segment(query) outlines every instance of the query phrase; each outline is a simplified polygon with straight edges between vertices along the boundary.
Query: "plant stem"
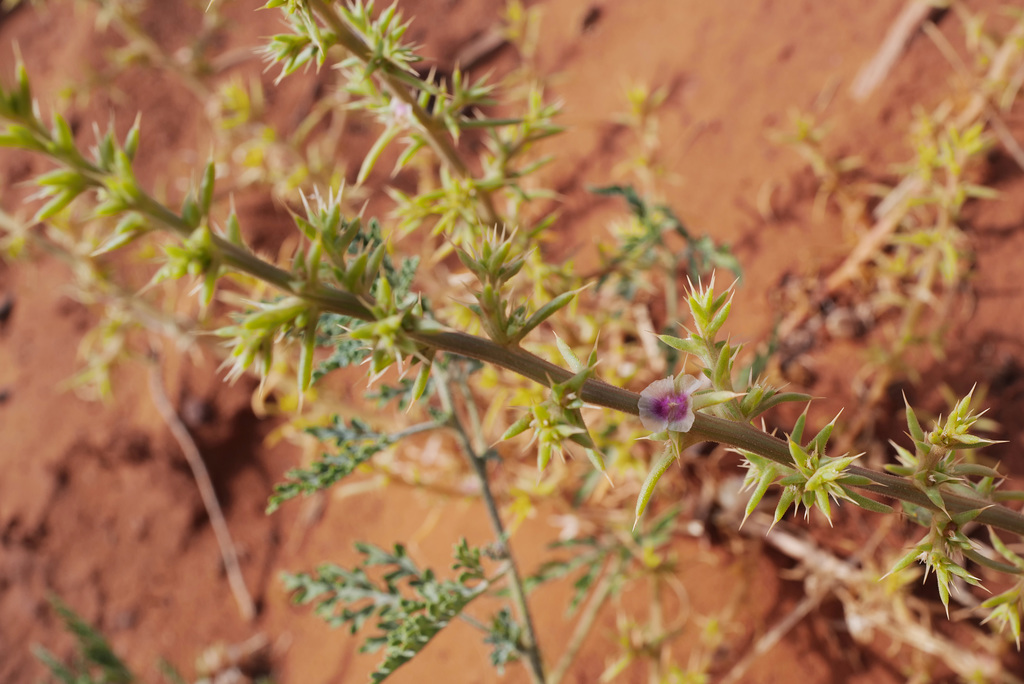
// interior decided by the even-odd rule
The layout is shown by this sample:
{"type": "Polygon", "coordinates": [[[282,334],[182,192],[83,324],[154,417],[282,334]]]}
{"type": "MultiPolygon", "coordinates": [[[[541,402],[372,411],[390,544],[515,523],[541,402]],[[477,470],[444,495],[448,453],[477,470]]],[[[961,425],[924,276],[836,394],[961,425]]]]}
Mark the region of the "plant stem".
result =
{"type": "Polygon", "coordinates": [[[433,372],[438,376],[437,390],[445,411],[449,416],[449,424],[454,432],[462,450],[480,483],[482,496],[492,528],[498,540],[506,549],[509,577],[509,592],[523,626],[523,649],[527,664],[527,669],[534,684],[546,684],[541,656],[536,634],[519,571],[491,489],[484,459],[475,449],[470,436],[456,414],[447,372],[436,364],[433,372]]]}

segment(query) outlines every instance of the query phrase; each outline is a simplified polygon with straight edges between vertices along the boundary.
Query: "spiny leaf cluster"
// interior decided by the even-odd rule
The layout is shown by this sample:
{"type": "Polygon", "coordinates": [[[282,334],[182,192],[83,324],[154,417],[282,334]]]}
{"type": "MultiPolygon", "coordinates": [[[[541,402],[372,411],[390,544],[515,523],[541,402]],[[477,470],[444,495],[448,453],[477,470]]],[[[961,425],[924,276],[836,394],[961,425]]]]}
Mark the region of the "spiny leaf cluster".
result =
{"type": "Polygon", "coordinates": [[[522,269],[526,263],[526,257],[513,250],[516,246],[515,232],[506,233],[497,229],[489,232],[477,250],[457,249],[459,260],[477,277],[481,285],[481,291],[473,293],[478,303],[469,307],[478,316],[487,335],[497,343],[507,346],[517,346],[523,338],[556,312],[570,303],[578,292],[572,291],[562,293],[533,312],[529,312],[527,305],[514,302],[509,290],[511,281],[522,269]]]}
{"type": "Polygon", "coordinates": [[[745,450],[740,450],[747,460],[747,471],[743,489],[754,489],[745,511],[744,520],[751,514],[772,484],[784,487],[774,514],[774,522],[779,522],[791,506],[798,510],[802,503],[808,515],[811,507],[817,507],[831,523],[831,500],[846,499],[875,512],[891,512],[892,508],[856,493],[851,487],[865,482],[859,477],[846,473],[846,468],[859,456],[828,457],[825,452],[835,421],[830,422],[814,438],[801,446],[806,418],[806,411],[797,421],[788,440],[793,466],[779,464],[745,450]]]}
{"type": "Polygon", "coordinates": [[[315,63],[318,68],[325,63],[328,50],[339,41],[336,33],[320,26],[305,0],[270,0],[264,7],[268,9],[286,5],[286,19],[292,27],[292,33],[273,35],[262,51],[263,58],[268,62],[280,64],[280,73],[275,81],[279,83],[282,79],[300,69],[315,63]]]}
{"type": "Polygon", "coordinates": [[[781,403],[799,401],[809,401],[811,397],[802,393],[781,392],[749,374],[745,377],[734,377],[735,363],[744,345],[733,346],[726,340],[717,340],[719,333],[728,319],[731,309],[734,286],[719,294],[715,294],[715,280],[713,276],[707,285],[694,287],[687,301],[695,329],[685,339],[669,335],[660,335],[659,339],[666,345],[695,357],[703,367],[703,373],[710,379],[715,392],[737,392],[737,397],[730,401],[722,402],[712,410],[720,416],[734,420],[749,421],[781,403]]]}
{"type": "MultiPolygon", "coordinates": [[[[1020,577],[1012,588],[988,599],[982,603],[982,607],[991,611],[983,622],[993,621],[1000,630],[1009,628],[1019,651],[1021,643],[1021,613],[1024,608],[1024,577],[1020,577]]],[[[1010,550],[991,528],[989,528],[990,538],[994,549],[1015,569],[1018,574],[1024,574],[1024,558],[1010,550]]]]}
{"type": "MultiPolygon", "coordinates": [[[[935,510],[930,510],[904,502],[904,508],[910,518],[928,528],[928,532],[894,566],[890,572],[896,572],[916,562],[924,563],[927,572],[934,572],[941,601],[948,611],[949,593],[955,578],[980,587],[981,581],[963,566],[964,558],[1005,573],[1020,574],[1024,569],[1019,557],[1011,551],[990,531],[994,549],[1009,562],[1003,563],[978,552],[976,543],[964,533],[963,527],[982,513],[983,507],[950,513],[945,504],[944,491],[992,501],[997,482],[1003,477],[996,470],[980,464],[966,462],[960,452],[990,445],[995,442],[971,433],[984,412],[977,413],[971,409],[974,389],[957,402],[947,418],[940,417],[933,429],[926,433],[912,407],[907,402],[906,415],[909,435],[915,444],[913,452],[892,441],[900,465],[887,464],[886,469],[907,479],[926,495],[935,510]]],[[[987,606],[996,609],[988,619],[997,619],[1002,626],[1009,625],[1019,645],[1020,582],[1017,587],[990,600],[987,606]]]]}
{"type": "Polygon", "coordinates": [[[886,465],[886,470],[911,480],[917,488],[927,495],[931,502],[948,516],[941,492],[948,491],[970,495],[990,496],[996,482],[1002,478],[998,471],[981,464],[966,462],[960,451],[977,449],[996,443],[992,440],[974,435],[971,430],[983,415],[970,410],[974,389],[959,401],[945,420],[940,417],[934,429],[925,433],[913,408],[907,402],[906,415],[909,433],[914,445],[913,452],[892,441],[899,464],[886,465]]]}
{"type": "MultiPolygon", "coordinates": [[[[380,254],[379,268],[377,278],[385,279],[394,298],[402,302],[408,301],[419,262],[417,257],[403,258],[396,263],[386,251],[380,223],[375,219],[371,219],[364,224],[357,220],[345,224],[358,226],[351,240],[344,249],[348,255],[357,257],[362,254],[380,254]]],[[[312,382],[316,381],[333,370],[361,364],[373,351],[365,342],[350,336],[349,332],[364,323],[349,316],[332,313],[323,313],[317,327],[316,345],[320,347],[331,347],[331,353],[327,358],[317,363],[312,373],[312,382]]],[[[430,307],[424,306],[424,310],[428,311],[430,307]]]]}
{"type": "Polygon", "coordinates": [[[541,473],[546,469],[553,455],[562,454],[564,441],[568,440],[582,447],[593,466],[603,472],[605,468],[604,458],[599,451],[583,419],[581,409],[584,405],[580,393],[584,383],[594,375],[597,362],[596,348],[589,356],[587,364],[583,364],[565,342],[557,338],[559,350],[575,374],[563,382],[551,384],[549,399],[528,408],[527,413],[512,424],[502,436],[503,441],[529,430],[533,430],[533,439],[538,445],[537,468],[541,473]]]}

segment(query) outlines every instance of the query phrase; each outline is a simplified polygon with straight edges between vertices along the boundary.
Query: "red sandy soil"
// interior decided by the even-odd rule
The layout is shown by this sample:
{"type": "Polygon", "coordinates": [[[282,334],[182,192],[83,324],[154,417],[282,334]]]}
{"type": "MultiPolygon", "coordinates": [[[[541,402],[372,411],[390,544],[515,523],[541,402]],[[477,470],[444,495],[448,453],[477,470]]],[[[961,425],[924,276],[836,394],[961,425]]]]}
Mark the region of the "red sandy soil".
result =
{"type": "MultiPolygon", "coordinates": [[[[260,612],[252,625],[242,620],[231,597],[205,511],[181,454],[150,401],[143,364],[129,364],[115,377],[115,396],[109,404],[84,402],[62,385],[80,367],[75,348],[94,315],[66,295],[67,270],[55,260],[0,265],[0,298],[13,297],[11,313],[0,324],[0,683],[27,684],[45,676],[28,651],[36,642],[68,655],[71,643],[46,604],[47,594],[58,595],[104,633],[144,680],[157,681],[155,663],[163,657],[189,671],[198,653],[217,643],[236,643],[262,632],[274,643],[273,673],[277,682],[306,684],[364,681],[376,658],[358,654],[355,639],[289,603],[277,575],[323,562],[352,563],[356,539],[384,546],[404,539],[421,565],[446,568],[452,542],[461,536],[481,545],[491,539],[479,502],[400,490],[329,501],[318,522],[308,523],[306,504],[292,503],[273,516],[263,514],[270,488],[300,458],[294,447],[264,442],[277,423],[256,418],[250,407],[251,384],[225,385],[214,374],[214,363],[175,359],[164,371],[176,404],[204,408],[190,426],[211,472],[260,612]]],[[[816,224],[810,214],[815,188],[800,158],[768,140],[768,131],[785,125],[789,109],[808,110],[834,89],[824,116],[831,124],[830,151],[860,155],[879,178],[889,180],[887,165],[910,158],[905,136],[913,105],[933,106],[949,92],[950,69],[931,43],[919,35],[877,92],[863,104],[851,101],[846,87],[880,42],[903,2],[809,1],[545,0],[538,66],[565,105],[556,158],[544,178],[565,196],[554,251],[592,250],[592,234],[621,212],[619,204],[589,195],[583,188],[627,180],[613,171],[630,151],[629,133],[612,118],[626,109],[624,88],[635,81],[670,86],[669,100],[661,115],[661,162],[671,175],[668,200],[689,227],[733,245],[745,271],[730,331],[734,340],[764,340],[775,316],[773,296],[784,276],[826,273],[851,247],[832,213],[816,224]],[[776,220],[767,220],[755,207],[764,183],[775,183],[776,220]]],[[[922,357],[926,377],[964,391],[976,380],[990,385],[989,401],[1009,443],[996,452],[1019,474],[1022,431],[1021,343],[1024,302],[1018,255],[1024,252],[1024,182],[1019,168],[996,154],[986,181],[1004,193],[1003,201],[968,210],[978,264],[972,284],[979,298],[971,327],[957,334],[941,364],[922,357]]],[[[141,109],[144,126],[138,173],[147,187],[191,174],[209,133],[200,104],[169,76],[133,68],[118,78],[119,97],[103,89],[72,110],[71,121],[84,131],[113,117],[122,132],[141,109]]],[[[766,551],[738,560],[725,545],[686,539],[678,543],[679,575],[697,614],[712,615],[735,603],[744,606],[743,626],[727,635],[720,672],[802,597],[801,586],[778,575],[789,561],[766,551]]],[[[11,82],[11,43],[20,45],[45,112],[55,105],[58,89],[102,63],[102,52],[120,39],[94,31],[91,12],[55,2],[42,9],[23,7],[0,20],[0,75],[11,82]]],[[[743,680],[753,682],[901,682],[900,657],[879,644],[862,650],[833,626],[842,613],[835,605],[814,613],[761,659],[743,680]]],[[[406,16],[417,17],[410,35],[444,69],[460,50],[495,24],[502,3],[496,0],[402,0],[406,16]]],[[[486,647],[468,626],[456,623],[392,681],[496,682],[486,647]]],[[[849,359],[860,352],[849,343],[815,351],[817,382],[808,390],[823,398],[819,417],[849,402],[849,359]]],[[[146,30],[173,52],[199,24],[200,15],[184,2],[149,3],[146,30]]],[[[233,22],[218,51],[254,44],[279,28],[277,12],[252,12],[259,2],[237,1],[227,8],[233,22]]],[[[533,596],[541,638],[554,661],[570,628],[563,615],[569,588],[555,585],[533,596]]],[[[568,681],[595,682],[614,652],[614,613],[607,608],[568,681]]],[[[520,528],[514,542],[524,568],[534,568],[557,532],[544,512],[520,528]]],[[[47,168],[43,161],[5,153],[0,159],[0,192],[8,199],[21,195],[12,186],[47,168]]],[[[287,121],[313,77],[290,78],[275,94],[270,73],[263,78],[276,122],[287,121]]],[[[243,224],[279,236],[290,230],[288,221],[262,200],[241,203],[243,224]]],[[[693,627],[680,636],[673,653],[682,664],[699,636],[693,627]]],[[[964,42],[958,21],[949,16],[940,27],[955,45],[964,42]]],[[[1019,105],[1006,121],[1024,139],[1024,115],[1019,105]]],[[[519,666],[512,666],[505,681],[527,681],[519,666]]],[[[262,65],[250,60],[235,71],[257,74],[262,65]]],[[[630,670],[621,681],[645,681],[644,672],[630,670]]],[[[923,394],[917,401],[938,410],[940,400],[923,394]]],[[[970,2],[995,12],[996,2],[970,2]]]]}

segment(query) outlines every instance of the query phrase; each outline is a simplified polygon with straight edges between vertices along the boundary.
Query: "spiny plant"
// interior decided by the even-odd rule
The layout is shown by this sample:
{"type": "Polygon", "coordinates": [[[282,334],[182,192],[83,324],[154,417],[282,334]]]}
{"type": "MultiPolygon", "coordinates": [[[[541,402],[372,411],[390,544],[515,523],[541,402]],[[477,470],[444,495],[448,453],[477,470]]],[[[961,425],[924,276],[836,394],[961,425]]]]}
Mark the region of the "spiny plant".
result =
{"type": "MultiPolygon", "coordinates": [[[[586,568],[576,587],[593,593],[580,623],[583,640],[604,600],[636,573],[635,558],[646,571],[672,572],[658,557],[670,538],[674,515],[643,521],[660,480],[700,442],[723,443],[744,458],[749,517],[773,487],[779,490],[775,523],[791,508],[817,509],[830,521],[838,500],[882,513],[893,509],[869,495],[896,501],[928,532],[894,567],[894,572],[920,561],[936,578],[944,605],[957,581],[980,582],[968,562],[1014,576],[1023,572],[1019,558],[998,534],[1024,535],[1024,516],[1003,504],[1024,495],[1003,489],[1000,472],[971,462],[966,454],[993,442],[974,433],[979,420],[970,393],[928,432],[908,405],[906,415],[911,444],[892,445],[899,464],[882,473],[856,465],[858,454],[829,452],[834,420],[808,440],[806,412],[782,438],[766,431],[759,419],[783,402],[810,402],[810,396],[776,389],[738,346],[720,337],[732,312],[733,288],[719,289],[709,270],[739,265],[727,250],[685,227],[670,208],[621,185],[603,192],[624,197],[643,234],[627,240],[596,278],[628,283],[631,270],[653,249],[662,281],[674,283],[684,265],[694,282],[684,299],[691,327],[684,336],[660,335],[667,377],[644,377],[639,352],[596,331],[623,329],[622,307],[587,308],[590,296],[610,296],[566,267],[549,264],[542,252],[555,220],[538,207],[548,196],[530,177],[544,162],[537,144],[560,131],[553,120],[558,108],[535,86],[508,116],[491,114],[499,97],[498,85],[455,71],[441,79],[417,70],[417,51],[403,40],[408,26],[394,7],[377,12],[371,2],[334,3],[327,0],[272,0],[265,6],[282,8],[292,32],[271,37],[264,54],[284,78],[305,67],[335,65],[350,108],[377,122],[380,132],[357,173],[356,185],[370,180],[380,163],[421,171],[417,190],[390,188],[395,214],[382,222],[352,214],[341,188],[305,192],[290,203],[298,240],[283,263],[260,256],[247,242],[241,216],[219,200],[217,164],[208,163],[176,209],[140,186],[133,167],[141,133],[138,120],[123,139],[99,132],[93,149],[84,151],[61,113],[45,120],[32,94],[27,68],[19,63],[14,87],[0,91],[0,145],[43,155],[57,167],[36,179],[42,204],[32,221],[58,223],[73,209],[94,220],[98,232],[72,235],[75,259],[113,264],[153,239],[164,251],[151,282],[191,281],[213,332],[226,341],[229,379],[254,370],[266,384],[283,365],[291,370],[297,407],[307,410],[330,373],[362,364],[379,400],[395,402],[424,419],[401,428],[333,416],[308,431],[333,446],[311,465],[293,470],[271,498],[270,507],[334,486],[417,433],[445,434],[475,479],[496,539],[487,549],[457,545],[454,578],[418,566],[400,544],[391,551],[363,543],[364,562],[353,570],[331,565],[285,579],[297,602],[312,603],[328,621],[358,630],[373,620],[378,631],[365,645],[385,651],[376,682],[411,660],[456,617],[465,616],[484,633],[496,667],[520,660],[534,682],[553,682],[564,676],[579,648],[575,638],[552,669],[534,628],[527,594],[538,582],[586,568]],[[538,458],[521,490],[526,502],[568,491],[584,502],[606,481],[634,483],[636,498],[629,524],[601,517],[608,530],[573,545],[576,555],[524,576],[494,486],[493,464],[501,459],[519,479],[524,471],[495,440],[531,434],[538,458]],[[584,487],[569,489],[560,456],[582,452],[591,470],[584,487]],[[453,282],[417,271],[422,256],[437,274],[454,274],[473,299],[454,303],[436,296],[453,282]],[[485,593],[507,598],[509,605],[481,622],[467,611],[485,593]],[[661,445],[648,466],[628,452],[638,436],[661,445]],[[988,526],[993,540],[988,548],[962,531],[969,524],[988,526]],[[602,367],[603,357],[618,354],[631,360],[633,371],[602,367]],[[686,247],[673,253],[662,238],[673,232],[686,247]],[[498,412],[481,416],[478,406],[489,395],[498,412]],[[248,289],[245,301],[231,293],[228,278],[248,289]],[[519,414],[507,410],[504,399],[514,396],[522,402],[519,414]],[[648,384],[639,394],[617,383],[648,384]],[[419,254],[406,246],[418,239],[419,254]]],[[[989,618],[1019,636],[1022,584],[988,601],[989,618]]],[[[640,657],[655,659],[673,630],[660,628],[630,646],[609,671],[610,678],[640,657]]]]}

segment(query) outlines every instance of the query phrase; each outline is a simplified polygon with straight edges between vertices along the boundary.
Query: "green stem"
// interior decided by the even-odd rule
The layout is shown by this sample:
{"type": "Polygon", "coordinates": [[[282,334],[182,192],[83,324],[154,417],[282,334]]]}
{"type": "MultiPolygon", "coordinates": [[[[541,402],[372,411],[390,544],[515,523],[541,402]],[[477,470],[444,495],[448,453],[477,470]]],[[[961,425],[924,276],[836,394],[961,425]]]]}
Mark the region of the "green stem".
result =
{"type": "Polygon", "coordinates": [[[433,372],[438,376],[437,389],[444,409],[449,416],[449,423],[455,433],[461,448],[479,481],[484,502],[492,528],[500,544],[506,546],[509,577],[509,592],[523,626],[523,649],[527,664],[527,669],[534,684],[545,684],[545,675],[535,628],[526,598],[521,577],[491,489],[484,458],[474,448],[472,440],[456,414],[446,372],[436,364],[433,372]]]}

